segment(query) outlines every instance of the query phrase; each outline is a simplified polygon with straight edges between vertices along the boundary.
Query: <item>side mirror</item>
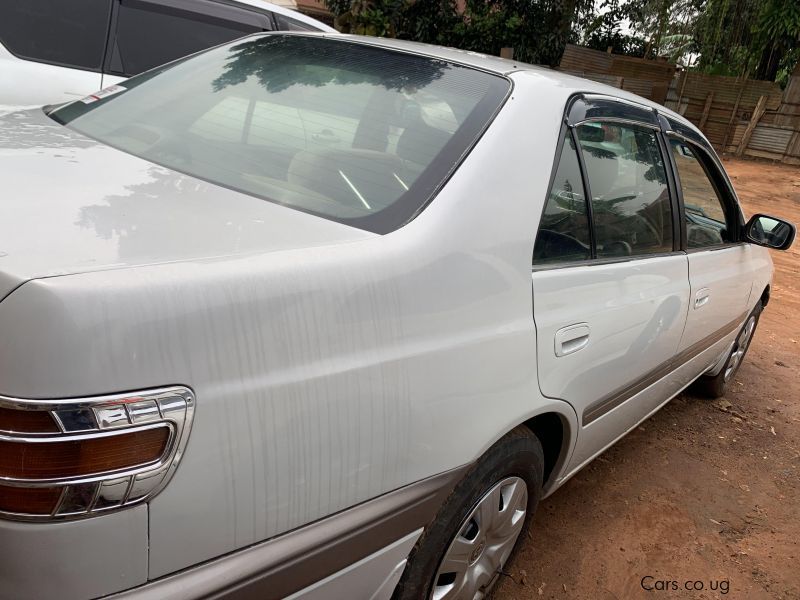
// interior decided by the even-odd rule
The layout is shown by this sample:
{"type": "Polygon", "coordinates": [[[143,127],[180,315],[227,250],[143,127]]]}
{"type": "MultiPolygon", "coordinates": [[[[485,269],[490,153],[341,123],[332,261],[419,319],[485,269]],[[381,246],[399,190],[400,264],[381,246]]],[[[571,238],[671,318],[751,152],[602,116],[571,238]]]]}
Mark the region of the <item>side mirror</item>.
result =
{"type": "Polygon", "coordinates": [[[787,250],[792,244],[796,234],[796,228],[792,223],[770,216],[762,214],[756,214],[750,220],[745,227],[744,233],[746,241],[769,248],[780,250],[787,250]]]}

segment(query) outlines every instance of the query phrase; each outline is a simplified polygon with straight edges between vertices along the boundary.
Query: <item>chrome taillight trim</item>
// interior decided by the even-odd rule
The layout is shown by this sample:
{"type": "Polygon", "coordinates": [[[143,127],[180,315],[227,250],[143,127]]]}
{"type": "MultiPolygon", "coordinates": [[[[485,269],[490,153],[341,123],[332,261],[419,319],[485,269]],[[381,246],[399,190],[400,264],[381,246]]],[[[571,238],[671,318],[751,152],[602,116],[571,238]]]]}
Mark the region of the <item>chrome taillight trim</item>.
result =
{"type": "Polygon", "coordinates": [[[177,468],[187,444],[195,410],[194,392],[184,386],[172,386],[163,388],[102,396],[55,400],[23,399],[0,396],[0,407],[18,410],[48,411],[61,432],[36,433],[0,430],[0,440],[35,444],[83,440],[118,435],[167,426],[170,431],[164,451],[159,459],[133,468],[98,473],[82,476],[42,479],[15,478],[0,476],[0,485],[27,488],[56,487],[63,488],[60,499],[50,515],[0,511],[0,518],[31,521],[45,521],[84,518],[139,504],[153,498],[165,487],[177,468]]]}

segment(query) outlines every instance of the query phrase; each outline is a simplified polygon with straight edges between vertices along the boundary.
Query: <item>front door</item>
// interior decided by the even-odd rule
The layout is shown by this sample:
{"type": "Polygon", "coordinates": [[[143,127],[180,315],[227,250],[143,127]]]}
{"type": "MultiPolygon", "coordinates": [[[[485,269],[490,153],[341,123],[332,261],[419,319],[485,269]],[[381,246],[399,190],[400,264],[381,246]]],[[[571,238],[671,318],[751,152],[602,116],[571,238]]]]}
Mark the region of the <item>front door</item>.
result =
{"type": "Polygon", "coordinates": [[[744,320],[752,285],[749,256],[752,251],[748,244],[737,242],[740,216],[736,202],[726,187],[722,176],[708,154],[701,148],[685,140],[671,137],[669,143],[682,191],[691,287],[691,298],[686,328],[678,350],[688,357],[711,346],[740,327],[744,320]]]}

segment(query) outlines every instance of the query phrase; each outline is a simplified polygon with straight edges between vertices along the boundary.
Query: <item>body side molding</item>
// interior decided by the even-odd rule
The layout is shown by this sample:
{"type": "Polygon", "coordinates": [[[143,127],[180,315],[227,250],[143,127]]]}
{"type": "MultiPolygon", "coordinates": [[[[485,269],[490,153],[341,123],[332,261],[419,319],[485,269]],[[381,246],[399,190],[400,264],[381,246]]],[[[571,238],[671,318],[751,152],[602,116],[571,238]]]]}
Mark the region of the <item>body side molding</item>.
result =
{"type": "Polygon", "coordinates": [[[470,465],[466,465],[417,482],[277,537],[178,573],[110,597],[116,600],[137,600],[214,598],[278,600],[303,589],[335,573],[393,543],[430,522],[443,502],[470,465]]]}
{"type": "Polygon", "coordinates": [[[582,425],[586,426],[593,422],[664,377],[684,363],[690,360],[740,327],[742,323],[749,313],[744,313],[719,330],[707,336],[660,365],[629,385],[613,392],[588,406],[582,416],[582,425]]]}

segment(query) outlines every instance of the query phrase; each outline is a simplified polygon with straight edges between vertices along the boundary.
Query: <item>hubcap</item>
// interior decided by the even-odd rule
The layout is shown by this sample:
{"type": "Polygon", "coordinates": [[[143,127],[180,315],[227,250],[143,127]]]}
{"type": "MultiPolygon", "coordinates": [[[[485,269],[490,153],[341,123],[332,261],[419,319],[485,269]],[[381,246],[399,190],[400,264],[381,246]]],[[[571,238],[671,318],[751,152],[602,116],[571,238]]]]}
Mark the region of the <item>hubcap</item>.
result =
{"type": "Polygon", "coordinates": [[[445,553],[435,578],[430,599],[435,600],[478,600],[483,599],[493,585],[511,553],[524,524],[527,509],[528,495],[526,482],[518,477],[510,477],[499,482],[481,497],[462,524],[445,553]]]}
{"type": "Polygon", "coordinates": [[[748,347],[755,329],[756,321],[755,316],[751,315],[737,338],[730,356],[725,368],[724,380],[727,382],[733,376],[740,364],[748,347]]]}

